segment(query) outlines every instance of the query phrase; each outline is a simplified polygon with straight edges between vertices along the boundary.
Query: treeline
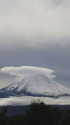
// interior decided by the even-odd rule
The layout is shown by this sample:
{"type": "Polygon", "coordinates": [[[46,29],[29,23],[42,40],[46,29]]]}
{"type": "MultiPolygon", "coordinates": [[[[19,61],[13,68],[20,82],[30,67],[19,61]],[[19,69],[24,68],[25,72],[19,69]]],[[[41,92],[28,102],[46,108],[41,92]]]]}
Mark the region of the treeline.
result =
{"type": "Polygon", "coordinates": [[[54,107],[49,105],[44,104],[46,103],[40,102],[33,102],[30,107],[26,110],[24,115],[14,116],[9,117],[7,116],[6,115],[8,108],[6,107],[4,107],[2,111],[0,113],[0,124],[3,125],[70,125],[70,109],[62,109],[58,107],[54,107]]]}

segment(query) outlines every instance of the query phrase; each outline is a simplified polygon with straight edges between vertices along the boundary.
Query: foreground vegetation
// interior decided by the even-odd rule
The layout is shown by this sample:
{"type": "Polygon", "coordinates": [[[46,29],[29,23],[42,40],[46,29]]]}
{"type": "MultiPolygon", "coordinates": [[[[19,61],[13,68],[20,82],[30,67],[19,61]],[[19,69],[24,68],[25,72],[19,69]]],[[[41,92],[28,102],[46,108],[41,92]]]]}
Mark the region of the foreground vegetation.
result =
{"type": "Polygon", "coordinates": [[[9,117],[7,116],[6,115],[7,109],[8,111],[7,107],[4,107],[2,111],[0,113],[0,124],[3,125],[70,125],[70,109],[62,109],[58,107],[54,107],[49,105],[47,105],[42,102],[33,102],[30,107],[30,108],[25,111],[26,113],[23,115],[9,117]]]}

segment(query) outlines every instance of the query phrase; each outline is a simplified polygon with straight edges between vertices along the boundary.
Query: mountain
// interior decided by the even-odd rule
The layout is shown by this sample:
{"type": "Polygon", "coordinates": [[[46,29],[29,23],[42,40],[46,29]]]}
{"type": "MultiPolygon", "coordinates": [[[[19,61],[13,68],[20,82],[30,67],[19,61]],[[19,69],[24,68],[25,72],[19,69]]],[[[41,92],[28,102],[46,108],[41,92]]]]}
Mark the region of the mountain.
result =
{"type": "Polygon", "coordinates": [[[62,85],[54,81],[52,77],[48,77],[50,76],[45,74],[47,73],[43,73],[39,72],[38,74],[34,73],[36,74],[24,75],[20,76],[15,79],[14,83],[13,83],[10,85],[2,89],[1,88],[1,93],[5,94],[4,93],[6,94],[4,95],[11,95],[18,96],[16,95],[20,96],[22,95],[39,96],[45,96],[52,97],[67,96],[65,95],[69,96],[70,94],[70,90],[62,85]]]}

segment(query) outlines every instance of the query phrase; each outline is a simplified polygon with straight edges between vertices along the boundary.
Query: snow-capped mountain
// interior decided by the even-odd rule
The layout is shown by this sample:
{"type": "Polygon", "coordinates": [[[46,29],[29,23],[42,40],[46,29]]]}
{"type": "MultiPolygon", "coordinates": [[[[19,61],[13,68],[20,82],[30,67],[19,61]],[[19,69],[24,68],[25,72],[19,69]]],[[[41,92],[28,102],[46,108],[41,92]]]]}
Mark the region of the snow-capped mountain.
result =
{"type": "MultiPolygon", "coordinates": [[[[13,81],[15,82],[10,85],[2,89],[1,90],[2,93],[6,93],[12,95],[26,95],[41,96],[54,96],[52,97],[57,96],[55,97],[61,96],[70,95],[70,90],[67,88],[58,83],[53,80],[54,75],[50,74],[54,71],[50,70],[41,68],[29,67],[22,67],[23,70],[22,75],[18,73],[20,75],[17,75],[16,79],[13,81]]],[[[8,72],[5,67],[5,70],[8,74],[8,72]]],[[[12,74],[14,74],[15,74],[15,70],[14,73],[13,72],[13,71],[12,70],[12,74]]],[[[17,72],[19,71],[18,69],[17,72]]]]}
{"type": "Polygon", "coordinates": [[[0,90],[0,94],[3,93],[1,94],[8,95],[29,95],[33,96],[31,95],[36,96],[54,96],[52,97],[57,96],[55,97],[67,95],[69,96],[70,95],[70,91],[69,89],[54,81],[54,80],[52,79],[56,77],[52,74],[53,72],[52,70],[44,68],[32,67],[27,66],[23,66],[21,67],[6,67],[1,69],[2,74],[3,73],[7,73],[7,74],[16,76],[16,77],[12,84],[0,90]]]}

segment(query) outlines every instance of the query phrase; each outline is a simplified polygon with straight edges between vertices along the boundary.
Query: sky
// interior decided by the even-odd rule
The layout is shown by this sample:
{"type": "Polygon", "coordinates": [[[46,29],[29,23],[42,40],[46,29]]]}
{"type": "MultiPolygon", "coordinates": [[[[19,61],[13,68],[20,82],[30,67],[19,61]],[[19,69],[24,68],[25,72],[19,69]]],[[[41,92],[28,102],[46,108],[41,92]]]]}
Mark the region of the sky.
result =
{"type": "Polygon", "coordinates": [[[14,66],[33,66],[45,68],[48,68],[55,71],[55,73],[58,77],[59,79],[63,79],[67,81],[68,81],[68,85],[70,81],[70,35],[70,0],[0,0],[0,68],[14,66]]]}

